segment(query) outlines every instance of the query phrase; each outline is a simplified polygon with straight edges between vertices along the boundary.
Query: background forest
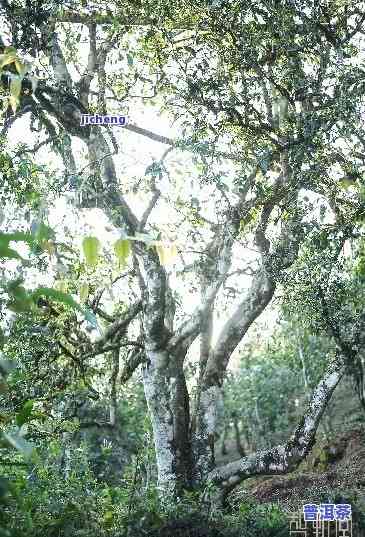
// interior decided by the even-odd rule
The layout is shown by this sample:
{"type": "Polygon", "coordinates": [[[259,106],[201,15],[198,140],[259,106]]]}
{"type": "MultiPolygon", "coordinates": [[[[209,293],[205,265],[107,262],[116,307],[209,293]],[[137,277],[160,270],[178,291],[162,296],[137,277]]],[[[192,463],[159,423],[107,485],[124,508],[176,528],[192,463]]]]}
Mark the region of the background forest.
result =
{"type": "Polygon", "coordinates": [[[305,503],[351,503],[354,537],[365,535],[365,184],[364,63],[365,3],[351,0],[306,1],[284,0],[118,1],[0,0],[0,537],[171,537],[289,537],[289,516],[305,503]],[[127,116],[125,127],[102,124],[80,125],[83,114],[127,116]]]}

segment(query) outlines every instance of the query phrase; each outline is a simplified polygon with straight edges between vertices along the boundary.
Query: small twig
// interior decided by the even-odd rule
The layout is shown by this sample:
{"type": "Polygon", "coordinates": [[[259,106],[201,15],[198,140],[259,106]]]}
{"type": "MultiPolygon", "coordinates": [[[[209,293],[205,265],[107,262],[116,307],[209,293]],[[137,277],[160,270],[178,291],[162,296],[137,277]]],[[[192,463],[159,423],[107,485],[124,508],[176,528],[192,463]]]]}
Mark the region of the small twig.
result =
{"type": "Polygon", "coordinates": [[[18,157],[23,154],[26,153],[30,153],[35,154],[42,146],[46,145],[59,138],[59,137],[53,138],[55,137],[50,137],[37,144],[32,148],[24,149],[14,153],[14,157],[18,157]]]}
{"type": "Polygon", "coordinates": [[[33,110],[31,105],[26,105],[24,108],[20,109],[20,110],[5,121],[1,134],[3,136],[5,135],[11,126],[17,119],[21,117],[26,113],[33,110]]]}

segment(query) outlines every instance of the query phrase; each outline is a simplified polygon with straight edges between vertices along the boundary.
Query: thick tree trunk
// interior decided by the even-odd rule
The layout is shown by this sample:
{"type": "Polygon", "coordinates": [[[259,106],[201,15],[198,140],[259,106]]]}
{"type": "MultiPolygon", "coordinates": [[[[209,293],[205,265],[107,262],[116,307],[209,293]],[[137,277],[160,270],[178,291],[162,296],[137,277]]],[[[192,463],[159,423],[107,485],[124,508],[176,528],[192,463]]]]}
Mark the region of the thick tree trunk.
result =
{"type": "Polygon", "coordinates": [[[171,368],[169,361],[177,363],[176,357],[170,357],[166,351],[147,353],[147,363],[143,368],[143,377],[144,389],[152,424],[158,474],[158,486],[162,498],[173,498],[180,495],[182,490],[190,487],[191,477],[191,456],[189,432],[189,400],[184,375],[177,367],[171,368]]]}
{"type": "Polygon", "coordinates": [[[160,366],[146,365],[143,371],[145,391],[153,427],[158,473],[158,483],[162,498],[173,498],[180,495],[182,490],[195,485],[202,485],[208,479],[214,481],[224,492],[229,492],[242,480],[253,475],[279,473],[285,473],[295,468],[308,452],[313,444],[320,419],[344,371],[343,362],[338,358],[332,362],[313,393],[307,410],[291,439],[285,444],[244,457],[239,461],[228,464],[220,468],[214,469],[214,441],[207,444],[206,439],[214,435],[215,413],[218,394],[211,392],[203,395],[197,418],[200,430],[205,431],[201,438],[196,434],[191,444],[189,434],[189,418],[188,395],[185,384],[177,374],[172,375],[167,366],[168,355],[162,352],[152,358],[160,366]]]}
{"type": "Polygon", "coordinates": [[[199,406],[196,410],[195,423],[195,428],[192,437],[193,453],[194,467],[193,478],[196,483],[202,482],[208,474],[215,466],[215,439],[217,425],[218,403],[221,397],[221,389],[217,386],[212,386],[203,390],[200,395],[199,406]]]}

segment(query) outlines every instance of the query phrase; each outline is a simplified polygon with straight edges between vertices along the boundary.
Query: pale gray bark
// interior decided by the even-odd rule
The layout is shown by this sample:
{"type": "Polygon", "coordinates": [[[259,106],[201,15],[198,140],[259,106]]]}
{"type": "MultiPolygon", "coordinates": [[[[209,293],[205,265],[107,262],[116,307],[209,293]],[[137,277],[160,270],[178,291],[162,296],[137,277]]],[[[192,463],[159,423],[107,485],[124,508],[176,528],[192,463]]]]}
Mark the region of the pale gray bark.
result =
{"type": "Polygon", "coordinates": [[[144,389],[152,424],[156,458],[158,470],[158,485],[163,496],[176,493],[177,479],[176,468],[176,459],[173,447],[173,421],[174,417],[172,413],[171,399],[165,375],[165,369],[167,365],[168,358],[166,352],[156,353],[148,352],[149,364],[143,368],[143,373],[144,389]]]}
{"type": "Polygon", "coordinates": [[[250,327],[270,301],[274,293],[275,286],[262,271],[255,279],[245,298],[240,304],[231,318],[223,328],[216,346],[209,357],[202,382],[199,405],[196,419],[197,423],[194,441],[194,445],[197,471],[201,475],[206,475],[214,467],[214,445],[217,423],[217,403],[221,396],[221,389],[223,378],[231,355],[250,327]]]}
{"type": "Polygon", "coordinates": [[[205,376],[206,382],[209,383],[209,379],[218,378],[220,383],[228,364],[229,358],[246,333],[248,329],[261,313],[271,300],[275,289],[275,284],[273,280],[268,277],[266,270],[262,268],[254,279],[251,286],[245,294],[244,298],[239,304],[231,318],[225,324],[221,332],[216,345],[208,361],[205,376]]]}
{"type": "Polygon", "coordinates": [[[275,247],[270,251],[271,246],[265,234],[271,212],[278,201],[283,195],[282,190],[284,180],[288,180],[285,159],[281,173],[278,177],[273,195],[263,207],[260,220],[256,229],[256,243],[261,253],[261,264],[249,288],[233,314],[224,325],[214,349],[210,352],[199,389],[199,404],[196,410],[196,425],[193,430],[192,442],[194,453],[195,474],[201,478],[211,472],[215,465],[214,456],[214,444],[217,426],[217,406],[221,393],[221,388],[230,358],[232,354],[247,332],[252,323],[256,320],[272,299],[276,286],[276,275],[293,263],[298,253],[300,238],[298,231],[298,215],[296,209],[296,199],[292,200],[293,212],[291,217],[282,227],[280,235],[275,247]]]}
{"type": "Polygon", "coordinates": [[[158,472],[158,485],[162,496],[178,495],[183,487],[187,485],[190,479],[191,467],[189,443],[189,417],[188,394],[182,369],[166,351],[147,351],[148,362],[143,368],[143,378],[145,394],[152,423],[158,472]]]}
{"type": "Polygon", "coordinates": [[[72,87],[72,80],[69,72],[60,46],[58,40],[58,36],[56,32],[53,32],[51,39],[52,39],[52,44],[50,62],[57,80],[61,84],[63,84],[70,88],[72,87]]]}

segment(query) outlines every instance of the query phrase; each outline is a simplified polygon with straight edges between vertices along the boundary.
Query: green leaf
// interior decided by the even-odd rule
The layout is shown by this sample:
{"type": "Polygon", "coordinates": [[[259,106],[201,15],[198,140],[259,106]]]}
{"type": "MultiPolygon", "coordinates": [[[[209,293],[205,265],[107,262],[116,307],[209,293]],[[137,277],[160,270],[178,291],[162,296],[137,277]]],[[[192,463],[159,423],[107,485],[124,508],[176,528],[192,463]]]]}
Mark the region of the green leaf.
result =
{"type": "Polygon", "coordinates": [[[99,240],[95,237],[89,236],[90,237],[85,237],[82,243],[83,252],[84,254],[85,260],[88,265],[93,267],[97,265],[99,256],[100,244],[99,240]]]}
{"type": "Polygon", "coordinates": [[[10,283],[7,288],[8,293],[17,300],[23,301],[27,301],[31,300],[31,296],[25,288],[19,284],[15,285],[13,285],[10,283]]]}
{"type": "Polygon", "coordinates": [[[31,400],[27,400],[24,404],[21,410],[17,413],[16,418],[16,422],[19,427],[20,427],[25,423],[29,421],[32,414],[34,402],[31,400]]]}
{"type": "Polygon", "coordinates": [[[35,241],[41,243],[44,241],[48,241],[50,239],[55,239],[55,233],[53,229],[47,225],[42,222],[38,222],[34,221],[31,225],[32,235],[33,236],[35,241]]]}
{"type": "Polygon", "coordinates": [[[56,302],[60,302],[72,308],[83,312],[82,307],[74,300],[72,296],[61,291],[55,289],[43,287],[40,287],[33,291],[32,295],[35,302],[42,296],[44,296],[56,301],[56,302]]]}
{"type": "Polygon", "coordinates": [[[29,304],[27,302],[15,300],[14,300],[7,302],[7,308],[12,311],[16,313],[21,313],[28,312],[31,308],[29,304]]]}
{"type": "Polygon", "coordinates": [[[18,279],[9,282],[6,289],[8,294],[11,298],[7,305],[8,308],[16,313],[29,311],[34,305],[31,292],[30,293],[21,285],[22,281],[18,279]]]}
{"type": "Polygon", "coordinates": [[[133,66],[134,61],[133,56],[129,53],[127,53],[127,60],[128,64],[130,67],[133,66]]]}
{"type": "Polygon", "coordinates": [[[346,177],[345,177],[338,182],[338,183],[343,189],[347,190],[352,186],[356,185],[356,183],[353,179],[346,177]]]}
{"type": "Polygon", "coordinates": [[[112,524],[114,515],[113,513],[114,512],[109,510],[104,513],[103,520],[105,524],[109,526],[110,525],[112,524]]]}
{"type": "Polygon", "coordinates": [[[20,76],[16,75],[13,75],[10,82],[10,93],[13,98],[18,100],[20,95],[21,91],[22,80],[20,76]]]}
{"type": "Polygon", "coordinates": [[[23,259],[15,250],[8,247],[6,247],[0,246],[0,258],[5,259],[16,259],[21,260],[23,259]]]}
{"type": "Polygon", "coordinates": [[[4,48],[4,53],[7,54],[11,55],[16,56],[17,52],[16,48],[12,46],[8,46],[4,48]]]}
{"type": "Polygon", "coordinates": [[[101,333],[100,328],[95,315],[90,309],[86,308],[83,311],[85,319],[95,328],[101,333]]]}
{"type": "Polygon", "coordinates": [[[83,303],[85,303],[88,297],[89,293],[89,287],[88,283],[85,282],[81,284],[79,292],[80,300],[83,303]]]}
{"type": "Polygon", "coordinates": [[[67,293],[68,287],[67,281],[65,280],[60,279],[56,281],[55,280],[54,286],[56,290],[61,292],[63,293],[67,293]]]}
{"type": "Polygon", "coordinates": [[[32,295],[35,302],[42,296],[47,297],[58,302],[60,302],[68,306],[81,312],[89,323],[96,328],[99,329],[99,327],[95,315],[89,310],[83,307],[77,302],[74,299],[71,295],[62,292],[51,288],[40,287],[34,291],[33,291],[32,295]]]}
{"type": "Polygon", "coordinates": [[[7,65],[11,64],[11,63],[15,62],[16,58],[16,49],[13,47],[6,47],[3,54],[0,55],[0,69],[1,69],[7,65]]]}
{"type": "Polygon", "coordinates": [[[20,232],[4,233],[0,232],[0,247],[3,246],[8,246],[11,241],[18,242],[25,242],[29,244],[31,246],[33,245],[35,240],[34,236],[32,236],[32,234],[25,232],[20,232]]]}
{"type": "Polygon", "coordinates": [[[131,250],[131,245],[129,240],[127,239],[118,239],[114,245],[114,250],[117,257],[119,261],[119,265],[122,267],[124,266],[129,255],[131,250]]]}

